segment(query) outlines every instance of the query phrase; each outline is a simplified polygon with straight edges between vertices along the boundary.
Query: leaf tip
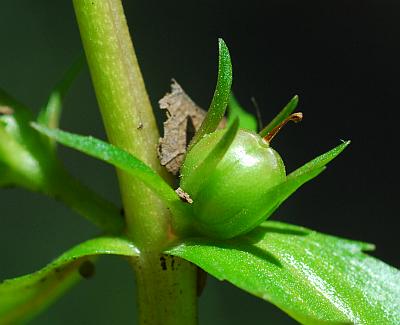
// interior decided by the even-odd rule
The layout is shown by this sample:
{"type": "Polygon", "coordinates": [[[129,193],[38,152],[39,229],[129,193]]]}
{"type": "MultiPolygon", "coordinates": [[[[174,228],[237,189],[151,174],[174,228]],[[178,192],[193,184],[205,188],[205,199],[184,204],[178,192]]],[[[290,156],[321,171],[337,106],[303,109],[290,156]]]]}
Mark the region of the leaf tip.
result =
{"type": "Polygon", "coordinates": [[[40,123],[37,122],[33,122],[33,121],[29,123],[32,128],[40,132],[42,132],[40,131],[44,128],[43,127],[40,123]]]}
{"type": "Polygon", "coordinates": [[[342,151],[350,145],[351,141],[349,140],[345,140],[341,139],[341,141],[342,143],[336,147],[337,151],[337,154],[341,153],[342,151]]]}
{"type": "Polygon", "coordinates": [[[219,49],[222,50],[227,50],[227,46],[224,40],[222,39],[224,38],[219,37],[221,38],[218,38],[219,49]]]}
{"type": "Polygon", "coordinates": [[[372,243],[364,243],[363,248],[362,246],[362,251],[367,252],[371,252],[376,250],[376,245],[372,243]]]}
{"type": "Polygon", "coordinates": [[[48,128],[41,124],[37,122],[32,121],[32,122],[29,123],[32,128],[33,128],[41,133],[45,133],[48,128]]]}
{"type": "Polygon", "coordinates": [[[219,56],[219,69],[223,69],[224,71],[224,75],[230,79],[232,78],[232,67],[230,53],[228,47],[225,42],[222,38],[218,38],[219,56]]]}
{"type": "Polygon", "coordinates": [[[40,123],[31,121],[33,122],[31,122],[29,123],[31,127],[40,133],[50,138],[56,138],[58,129],[53,129],[46,126],[40,123]]]}

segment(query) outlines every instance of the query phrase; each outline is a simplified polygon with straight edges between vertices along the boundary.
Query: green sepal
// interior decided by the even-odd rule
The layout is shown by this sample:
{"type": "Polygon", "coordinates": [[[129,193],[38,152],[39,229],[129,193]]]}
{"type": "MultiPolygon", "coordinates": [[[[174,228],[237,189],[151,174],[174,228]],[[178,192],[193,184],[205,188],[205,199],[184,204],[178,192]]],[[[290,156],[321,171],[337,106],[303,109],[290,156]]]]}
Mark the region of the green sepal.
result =
{"type": "Polygon", "coordinates": [[[262,199],[266,202],[272,202],[276,203],[272,206],[270,206],[265,210],[264,215],[261,220],[249,229],[252,229],[260,223],[270,217],[279,207],[283,202],[287,199],[303,185],[318,176],[322,172],[324,171],[326,167],[321,167],[304,173],[294,178],[289,178],[284,182],[272,188],[265,193],[262,199]]]}
{"type": "Polygon", "coordinates": [[[244,129],[250,130],[256,132],[258,127],[257,123],[257,119],[251,114],[244,110],[240,105],[234,96],[232,92],[229,99],[229,100],[227,112],[228,112],[227,119],[227,125],[229,126],[234,123],[235,119],[238,118],[239,120],[239,128],[244,129]]]}
{"type": "Polygon", "coordinates": [[[203,161],[200,165],[190,171],[190,176],[185,178],[181,174],[181,187],[184,191],[186,187],[191,189],[190,195],[194,197],[201,188],[209,179],[204,175],[211,175],[214,170],[218,164],[220,162],[231,145],[239,129],[239,120],[240,119],[236,118],[228,129],[223,131],[224,134],[215,146],[203,161]],[[183,180],[187,180],[184,183],[183,180]]]}
{"type": "Polygon", "coordinates": [[[199,140],[207,134],[211,133],[216,130],[225,113],[226,108],[229,100],[232,82],[232,68],[230,56],[228,48],[223,40],[220,37],[219,42],[219,62],[217,83],[213,98],[206,116],[191,142],[188,148],[188,152],[199,140]]]}
{"type": "Polygon", "coordinates": [[[298,177],[299,175],[303,174],[312,170],[318,169],[324,166],[339,155],[350,143],[350,141],[343,141],[343,143],[334,148],[327,152],[315,158],[301,167],[297,169],[288,175],[289,179],[298,177]]]}
{"type": "Polygon", "coordinates": [[[89,276],[83,268],[97,255],[117,255],[133,257],[138,256],[139,252],[137,248],[129,241],[125,239],[117,237],[99,237],[82,243],[69,250],[44,268],[36,272],[12,279],[6,280],[0,283],[0,324],[18,324],[26,322],[42,311],[51,304],[83,276],[89,276]]]}
{"type": "Polygon", "coordinates": [[[326,165],[340,154],[350,143],[350,141],[346,141],[336,147],[312,160],[288,175],[285,182],[272,188],[265,194],[264,198],[265,202],[277,202],[271,209],[267,210],[264,217],[267,218],[288,198],[299,188],[304,184],[319,175],[324,170],[326,165]]]}
{"type": "Polygon", "coordinates": [[[296,94],[289,102],[280,112],[270,123],[259,132],[260,137],[264,137],[278,125],[286,119],[289,115],[293,113],[293,111],[297,108],[299,98],[296,94]]]}
{"type": "MultiPolygon", "coordinates": [[[[64,97],[79,74],[81,72],[85,61],[83,53],[67,70],[51,92],[48,98],[47,102],[41,109],[39,113],[37,118],[37,122],[42,125],[46,126],[50,128],[58,128],[61,115],[62,108],[64,97]]],[[[47,141],[49,141],[49,145],[54,148],[56,142],[51,139],[47,138],[47,141]]]]}
{"type": "Polygon", "coordinates": [[[51,129],[35,123],[31,125],[38,131],[59,142],[64,145],[106,162],[126,172],[135,177],[142,182],[153,191],[170,206],[181,202],[178,196],[168,183],[165,182],[161,176],[143,162],[126,151],[104,141],[88,136],[83,136],[74,134],[56,129],[51,129]]]}
{"type": "Polygon", "coordinates": [[[394,268],[361,252],[373,249],[373,245],[348,240],[326,235],[297,226],[268,221],[245,235],[229,240],[221,241],[204,238],[185,239],[181,244],[169,249],[166,253],[183,258],[193,263],[220,280],[226,280],[240,288],[275,305],[303,324],[400,324],[400,272],[394,268]]]}

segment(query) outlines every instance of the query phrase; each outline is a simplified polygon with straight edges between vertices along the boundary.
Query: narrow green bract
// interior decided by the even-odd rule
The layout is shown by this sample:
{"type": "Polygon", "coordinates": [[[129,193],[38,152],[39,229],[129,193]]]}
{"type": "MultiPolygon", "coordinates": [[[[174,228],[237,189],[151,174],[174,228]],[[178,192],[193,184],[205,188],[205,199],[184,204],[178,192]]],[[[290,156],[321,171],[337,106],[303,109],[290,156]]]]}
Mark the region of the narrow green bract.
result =
{"type": "Polygon", "coordinates": [[[199,129],[196,133],[189,146],[188,151],[204,136],[216,130],[220,122],[223,117],[229,100],[232,81],[232,66],[229,51],[225,43],[222,39],[219,39],[219,60],[217,84],[212,101],[206,116],[199,129]]]}
{"type": "Polygon", "coordinates": [[[291,114],[293,113],[296,108],[298,104],[298,97],[296,94],[290,101],[280,112],[270,123],[259,132],[260,136],[264,137],[272,130],[284,120],[291,114]]]}
{"type": "Polygon", "coordinates": [[[326,165],[327,164],[339,155],[350,143],[350,141],[344,141],[344,142],[331,150],[317,157],[296,170],[289,174],[287,178],[295,178],[303,174],[312,170],[318,169],[326,165]]]}

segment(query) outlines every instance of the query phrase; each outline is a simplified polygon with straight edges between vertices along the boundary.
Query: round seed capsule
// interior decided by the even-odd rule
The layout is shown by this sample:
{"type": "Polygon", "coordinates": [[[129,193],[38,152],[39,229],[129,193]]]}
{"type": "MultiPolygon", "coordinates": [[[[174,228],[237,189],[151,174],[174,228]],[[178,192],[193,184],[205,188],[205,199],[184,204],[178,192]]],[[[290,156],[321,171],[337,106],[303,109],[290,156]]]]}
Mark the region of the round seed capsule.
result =
{"type": "Polygon", "coordinates": [[[268,190],[286,180],[285,168],[282,160],[278,153],[270,147],[269,143],[256,133],[244,130],[239,130],[229,148],[221,160],[213,170],[205,170],[201,186],[193,186],[191,180],[194,171],[205,159],[213,149],[224,134],[224,130],[218,130],[204,137],[189,151],[181,170],[181,181],[180,186],[193,200],[194,226],[201,234],[222,239],[231,238],[250,231],[264,220],[266,214],[276,206],[277,201],[270,197],[266,200],[268,190]]]}

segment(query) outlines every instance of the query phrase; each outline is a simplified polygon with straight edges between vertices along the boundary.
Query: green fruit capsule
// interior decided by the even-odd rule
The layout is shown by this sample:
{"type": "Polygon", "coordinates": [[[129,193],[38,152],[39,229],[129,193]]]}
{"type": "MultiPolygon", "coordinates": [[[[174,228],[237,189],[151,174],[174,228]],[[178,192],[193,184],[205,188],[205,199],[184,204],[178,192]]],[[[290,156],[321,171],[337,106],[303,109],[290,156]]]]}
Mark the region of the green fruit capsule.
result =
{"type": "Polygon", "coordinates": [[[286,181],[285,166],[279,154],[270,147],[270,142],[283,125],[291,120],[296,122],[302,119],[301,112],[292,115],[274,129],[264,138],[254,132],[245,130],[239,130],[234,137],[226,151],[217,163],[207,165],[208,160],[215,152],[215,148],[222,141],[222,137],[230,131],[219,130],[205,136],[195,145],[187,155],[181,170],[181,181],[180,186],[182,190],[189,194],[193,201],[192,206],[194,220],[193,224],[197,231],[207,236],[224,239],[231,238],[247,232],[259,225],[280,204],[278,194],[270,189],[286,181]]]}

